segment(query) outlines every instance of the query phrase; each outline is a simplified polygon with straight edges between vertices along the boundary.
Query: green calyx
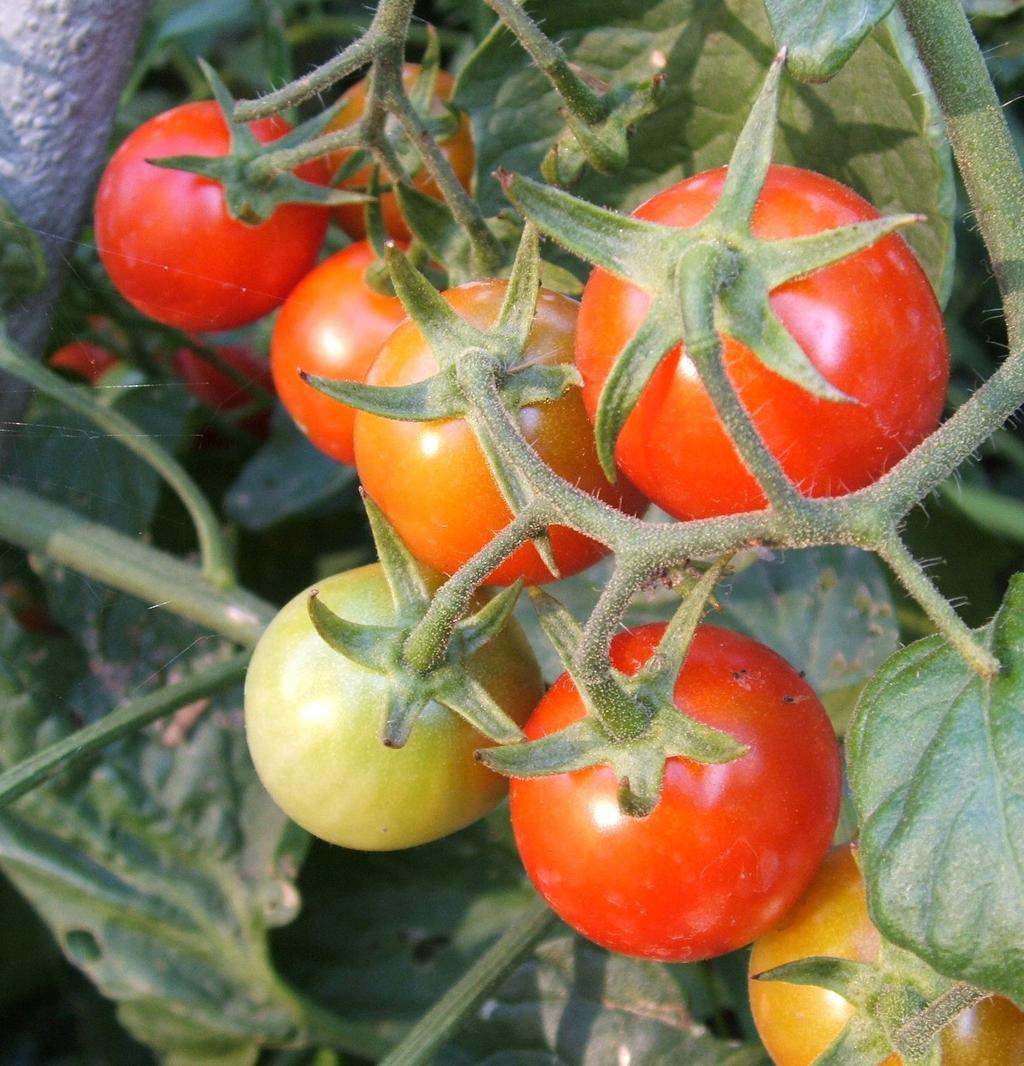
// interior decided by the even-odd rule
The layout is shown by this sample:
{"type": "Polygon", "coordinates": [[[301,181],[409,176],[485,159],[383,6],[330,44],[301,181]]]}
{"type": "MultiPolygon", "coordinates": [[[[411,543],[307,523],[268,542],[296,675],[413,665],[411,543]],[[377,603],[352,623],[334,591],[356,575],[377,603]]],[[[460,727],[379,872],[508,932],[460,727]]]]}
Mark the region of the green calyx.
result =
{"type": "Polygon", "coordinates": [[[574,185],[588,164],[600,173],[613,175],[626,167],[629,158],[628,137],[636,123],[656,110],[663,96],[664,75],[640,82],[629,82],[611,89],[603,98],[607,113],[599,122],[588,123],[568,109],[562,109],[567,127],[554,143],[541,164],[541,173],[547,182],[565,186],[574,185]]]}
{"type": "Polygon", "coordinates": [[[725,568],[725,560],[708,569],[682,602],[646,667],[630,678],[605,663],[589,670],[580,665],[585,637],[570,613],[552,597],[538,589],[529,590],[545,631],[573,679],[587,709],[587,716],[564,729],[535,741],[479,751],[476,756],[491,769],[516,778],[570,772],[598,765],[609,765],[618,780],[620,808],[631,817],[644,817],[654,809],[660,797],[667,758],[683,757],[706,763],[726,763],[742,757],[749,749],[729,735],[695,720],[677,706],[674,699],[675,685],[710,591],[725,568]]]}
{"type": "Polygon", "coordinates": [[[720,333],[728,334],[747,347],[770,369],[819,398],[837,402],[852,402],[821,375],[770,306],[770,293],[779,286],[849,257],[919,217],[904,215],[862,222],[805,237],[764,240],[753,233],[753,214],[770,166],[785,52],[775,59],[734,150],[720,199],[709,215],[694,227],[681,229],[621,215],[577,199],[560,190],[517,176],[502,176],[505,193],[525,217],[572,252],[642,289],[652,297],[647,318],[618,358],[600,397],[595,429],[599,456],[607,477],[615,478],[614,452],[619,433],[658,364],[671,349],[684,342],[692,355],[704,349],[714,361],[721,362],[720,333]]]}
{"type": "Polygon", "coordinates": [[[379,509],[367,498],[365,503],[379,557],[395,607],[395,623],[390,626],[372,626],[346,620],[333,613],[313,592],[308,603],[309,615],[318,633],[333,649],[364,668],[387,678],[389,689],[388,705],[381,728],[381,741],[387,746],[397,748],[405,744],[421,711],[433,700],[457,714],[490,739],[503,744],[522,738],[518,726],[466,669],[466,661],[499,633],[509,621],[522,585],[512,585],[481,604],[475,612],[460,620],[449,635],[443,655],[427,666],[410,661],[405,649],[409,636],[426,613],[439,578],[426,570],[411,555],[379,509]]]}
{"type": "Polygon", "coordinates": [[[327,138],[315,140],[338,111],[338,104],[322,112],[273,142],[261,144],[245,124],[232,119],[235,102],[216,72],[200,58],[200,63],[230,129],[230,152],[222,157],[175,156],[149,160],[155,165],[194,173],[215,180],[223,186],[226,204],[232,217],[247,224],[257,225],[267,220],[280,205],[288,203],[314,204],[326,207],[349,203],[365,203],[368,198],[365,194],[338,189],[305,180],[293,174],[291,168],[327,152],[342,147],[352,136],[347,130],[333,136],[330,144],[327,138]]]}
{"type": "Polygon", "coordinates": [[[941,1031],[954,1018],[986,995],[980,990],[939,975],[916,956],[883,940],[877,963],[865,963],[830,957],[810,957],[755,975],[756,980],[775,981],[826,988],[845,998],[857,1011],[834,1041],[815,1061],[815,1066],[874,1066],[896,1052],[907,1066],[941,1066],[941,1031]]]}
{"type": "MultiPolygon", "coordinates": [[[[497,483],[513,514],[519,514],[536,495],[531,483],[489,431],[479,409],[481,392],[492,393],[501,413],[512,414],[525,406],[551,402],[582,382],[574,364],[533,365],[524,354],[536,311],[540,282],[540,263],[537,234],[532,226],[525,227],[498,319],[489,330],[481,330],[462,319],[395,245],[388,246],[387,259],[396,293],[408,313],[420,328],[440,367],[433,377],[411,385],[387,387],[303,375],[318,390],[353,407],[387,418],[409,421],[432,421],[459,417],[469,420],[497,483]]],[[[552,574],[559,573],[545,533],[533,541],[552,574]]]]}

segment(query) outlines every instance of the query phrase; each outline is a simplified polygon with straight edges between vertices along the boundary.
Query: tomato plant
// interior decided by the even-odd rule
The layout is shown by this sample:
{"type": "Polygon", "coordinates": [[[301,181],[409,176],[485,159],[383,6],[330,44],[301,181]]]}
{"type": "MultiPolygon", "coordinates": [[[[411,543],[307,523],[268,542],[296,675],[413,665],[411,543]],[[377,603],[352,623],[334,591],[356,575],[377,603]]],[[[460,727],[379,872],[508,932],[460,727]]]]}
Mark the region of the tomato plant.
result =
{"type": "MultiPolygon", "coordinates": [[[[539,892],[563,919],[594,942],[617,952],[667,961],[693,961],[743,947],[777,922],[807,886],[829,845],[838,814],[841,776],[838,747],[829,720],[812,689],[784,659],[750,638],[712,626],[699,628],[673,691],[676,704],[695,719],[726,731],[750,748],[736,761],[715,766],[673,757],[667,762],[661,800],[650,815],[637,819],[619,812],[615,774],[599,766],[571,773],[513,780],[510,792],[512,823],[522,862],[539,892]]],[[[528,740],[546,736],[583,717],[584,705],[568,675],[561,675],[524,727],[528,740]]],[[[618,635],[610,646],[613,664],[633,674],[651,657],[665,626],[653,623],[618,635]]]]}
{"type": "Polygon", "coordinates": [[[322,262],[301,281],[284,304],[276,322],[271,345],[271,367],[278,396],[297,424],[317,447],[340,462],[354,463],[354,410],[322,394],[301,379],[298,371],[333,379],[364,380],[370,366],[382,344],[406,316],[399,299],[375,292],[366,282],[365,273],[376,257],[366,241],[356,242],[322,262]]]}
{"type": "MultiPolygon", "coordinates": [[[[453,573],[513,518],[493,478],[470,426],[461,418],[438,422],[400,422],[361,412],[355,418],[356,463],[363,486],[389,518],[418,559],[445,573],[453,573]]],[[[636,515],[647,503],[626,481],[611,485],[600,470],[591,430],[577,389],[572,389],[557,401],[521,410],[518,421],[527,440],[553,471],[601,499],[636,515]]],[[[410,321],[395,331],[378,354],[367,377],[369,384],[395,386],[421,381],[436,371],[437,363],[419,327],[410,321]]],[[[571,361],[577,304],[566,297],[542,290],[528,344],[526,361],[547,364],[571,361]]],[[[464,319],[483,329],[493,324],[505,293],[505,283],[486,280],[446,291],[445,298],[464,319]]],[[[563,576],[577,572],[606,554],[600,545],[563,526],[551,530],[552,549],[563,576]]],[[[534,546],[525,544],[496,569],[488,580],[507,585],[520,576],[534,584],[552,579],[534,546]]]]}
{"type": "MultiPolygon", "coordinates": [[[[312,833],[334,843],[363,850],[389,850],[413,846],[441,837],[475,821],[505,796],[506,782],[474,761],[473,751],[488,742],[459,717],[433,702],[420,715],[405,746],[394,750],[381,744],[380,733],[388,703],[387,681],[330,648],[314,629],[307,610],[310,589],[290,600],[269,625],[256,648],[247,674],[245,695],[246,735],[252,757],[263,784],[286,813],[312,833]]],[[[512,624],[477,653],[468,669],[510,716],[522,723],[536,702],[540,689],[536,665],[521,632],[512,624]]],[[[394,609],[382,569],[376,564],[332,576],[316,585],[323,603],[340,616],[369,625],[386,625],[394,622],[394,609]]]]}
{"type": "MultiPolygon", "coordinates": [[[[439,148],[462,186],[468,189],[472,180],[475,158],[472,136],[467,116],[459,115],[454,131],[438,140],[439,148]]],[[[346,129],[361,120],[365,111],[368,87],[364,78],[344,94],[342,106],[329,125],[328,130],[346,129]]],[[[386,191],[381,194],[380,203],[386,233],[396,240],[410,240],[411,234],[402,216],[394,192],[386,191]]],[[[360,204],[336,206],[333,214],[340,226],[351,236],[358,239],[366,236],[365,206],[360,204]]],[[[455,82],[449,72],[437,70],[434,86],[434,114],[443,116],[455,82]]],[[[418,191],[437,199],[442,198],[437,185],[421,162],[412,176],[412,184],[418,191]]],[[[373,166],[368,164],[343,177],[338,187],[355,191],[366,190],[373,166]]],[[[407,63],[402,68],[403,85],[408,93],[424,70],[419,64],[407,63]]],[[[351,157],[352,151],[340,151],[327,158],[328,165],[334,173],[351,157]]],[[[382,173],[381,182],[387,182],[389,177],[382,173]]]]}
{"type": "MultiPolygon", "coordinates": [[[[273,392],[274,384],[269,364],[244,345],[217,345],[214,350],[217,357],[241,376],[243,380],[238,380],[206,358],[189,348],[181,348],[175,354],[172,361],[173,368],[199,402],[210,409],[228,413],[253,404],[257,400],[244,382],[252,384],[267,392],[273,392]]],[[[258,435],[265,435],[269,427],[269,409],[246,418],[245,427],[258,435]]]]}
{"type": "MultiPolygon", "coordinates": [[[[926,436],[937,424],[945,399],[950,366],[942,314],[926,276],[902,238],[894,234],[858,254],[777,288],[770,297],[773,308],[822,376],[856,402],[843,404],[817,398],[763,366],[746,347],[726,336],[724,360],[730,378],[761,437],[800,491],[809,496],[840,495],[872,483],[926,436]]],[[[686,353],[679,347],[663,359],[625,425],[616,449],[617,462],[642,492],[679,519],[693,519],[765,507],[765,496],[739,457],[686,353]]],[[[755,210],[754,233],[767,240],[801,236],[877,217],[877,212],[853,191],[822,175],[790,167],[772,166],[755,210]]],[[[578,327],[577,361],[584,378],[584,400],[592,415],[616,357],[643,321],[650,302],[642,290],[600,269],[593,271],[583,296],[578,327]]],[[[716,204],[726,176],[724,168],[697,175],[661,191],[636,210],[637,218],[687,228],[702,220],[716,204]]]]}
{"type": "MultiPolygon", "coordinates": [[[[876,961],[881,940],[869,917],[863,882],[852,847],[844,846],[831,851],[808,890],[778,926],[762,936],[755,944],[750,959],[751,976],[809,956],[827,956],[867,963],[876,961]]],[[[776,1066],[809,1066],[824,1052],[852,1017],[855,1009],[837,993],[813,986],[750,979],[750,1000],[758,1030],[776,1066]]],[[[1024,1014],[1003,997],[988,997],[959,1015],[942,1032],[942,1066],[995,1066],[1024,1061],[1024,1014]]],[[[902,1057],[893,1054],[883,1066],[899,1066],[902,1057]]]]}
{"type": "MultiPolygon", "coordinates": [[[[315,261],[327,228],[327,209],[313,205],[283,204],[264,222],[251,225],[230,216],[222,187],[212,179],[192,173],[155,166],[148,160],[181,155],[220,157],[229,151],[229,130],[219,106],[211,100],[186,104],[159,114],[136,129],[117,149],[102,176],[95,203],[96,243],[104,265],[117,290],[135,307],[154,319],[185,330],[219,331],[255,321],[280,304],[315,261]]],[[[264,143],[282,137],[291,127],[277,117],[253,122],[251,130],[264,143]]],[[[324,182],[323,164],[315,160],[296,171],[301,178],[324,182]]]]}

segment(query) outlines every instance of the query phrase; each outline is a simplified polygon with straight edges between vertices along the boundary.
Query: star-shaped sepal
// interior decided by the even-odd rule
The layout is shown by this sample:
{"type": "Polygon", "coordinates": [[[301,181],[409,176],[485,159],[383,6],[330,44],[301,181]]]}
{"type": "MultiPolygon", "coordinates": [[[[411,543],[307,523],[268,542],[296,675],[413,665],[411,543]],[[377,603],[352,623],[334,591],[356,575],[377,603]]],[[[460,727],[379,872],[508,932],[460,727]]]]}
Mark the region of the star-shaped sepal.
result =
{"type": "Polygon", "coordinates": [[[755,975],[754,980],[775,981],[826,988],[844,998],[856,1011],[834,1041],[815,1061],[813,1066],[877,1066],[895,1053],[906,1066],[942,1066],[941,1032],[944,1022],[955,1016],[957,1007],[947,1008],[951,1002],[968,1006],[978,998],[978,992],[937,973],[919,958],[883,939],[877,962],[867,963],[826,956],[811,956],[755,975]]]}
{"type": "Polygon", "coordinates": [[[369,198],[365,193],[339,189],[300,178],[289,167],[276,165],[275,160],[287,158],[287,153],[311,141],[324,131],[339,110],[340,102],[307,120],[282,137],[266,144],[260,142],[245,123],[236,122],[232,117],[236,102],[214,69],[200,59],[200,63],[230,130],[230,152],[222,156],[171,156],[149,160],[153,165],[195,173],[219,182],[224,188],[225,199],[231,216],[250,225],[262,224],[280,205],[288,203],[312,204],[326,207],[352,203],[365,203],[369,198]]]}
{"type": "Polygon", "coordinates": [[[753,213],[770,167],[785,52],[776,57],[734,149],[721,195],[712,212],[693,228],[681,229],[622,215],[575,198],[560,190],[517,175],[500,175],[507,195],[521,213],[571,252],[644,290],[652,298],[646,320],[618,357],[600,396],[595,427],[599,456],[607,477],[615,478],[614,449],[622,427],[662,358],[682,342],[691,352],[700,349],[710,334],[728,334],[746,346],[771,370],[819,398],[838,403],[854,402],[821,374],[773,310],[769,296],[778,286],[840,261],[874,244],[898,228],[921,219],[909,214],[860,222],[804,237],[773,240],[758,238],[753,231],[753,213]]]}
{"type": "Polygon", "coordinates": [[[395,608],[395,622],[388,626],[369,625],[339,617],[312,592],[307,608],[317,632],[334,650],[366,669],[387,678],[388,702],[379,733],[383,744],[397,749],[406,743],[420,713],[433,701],[459,715],[485,736],[500,744],[522,739],[518,724],[505,712],[467,666],[473,657],[508,625],[522,585],[521,581],[489,597],[481,593],[474,601],[476,609],[457,624],[446,643],[443,653],[426,670],[408,661],[404,649],[410,633],[426,615],[433,594],[444,579],[415,560],[377,506],[368,497],[364,500],[377,550],[395,608]]]}
{"type": "MultiPolygon", "coordinates": [[[[569,388],[581,386],[580,374],[573,363],[540,364],[526,357],[527,340],[535,317],[540,281],[540,261],[536,229],[525,227],[500,312],[490,330],[481,330],[462,319],[394,244],[387,248],[387,260],[395,290],[410,316],[420,328],[440,367],[434,376],[411,385],[388,387],[302,375],[316,389],[350,406],[387,418],[409,421],[431,421],[465,417],[473,426],[480,446],[512,514],[518,514],[536,494],[528,479],[495,440],[478,414],[477,397],[467,390],[467,381],[480,371],[494,387],[502,414],[513,415],[522,408],[559,399],[569,388]]],[[[534,538],[535,545],[553,575],[558,572],[546,533],[534,538]]]]}
{"type": "Polygon", "coordinates": [[[676,705],[673,692],[693,633],[711,589],[723,570],[718,564],[704,574],[673,616],[649,662],[636,674],[630,677],[605,664],[596,673],[583,667],[579,656],[583,635],[572,615],[553,597],[537,588],[529,590],[544,630],[573,679],[587,709],[586,716],[562,730],[534,741],[478,751],[477,758],[491,769],[510,777],[529,777],[571,772],[598,765],[610,766],[619,784],[619,806],[628,816],[645,817],[659,802],[667,758],[680,757],[707,763],[726,763],[745,756],[747,747],[728,734],[692,718],[676,705]],[[617,728],[610,723],[632,723],[628,728],[617,728]]]}

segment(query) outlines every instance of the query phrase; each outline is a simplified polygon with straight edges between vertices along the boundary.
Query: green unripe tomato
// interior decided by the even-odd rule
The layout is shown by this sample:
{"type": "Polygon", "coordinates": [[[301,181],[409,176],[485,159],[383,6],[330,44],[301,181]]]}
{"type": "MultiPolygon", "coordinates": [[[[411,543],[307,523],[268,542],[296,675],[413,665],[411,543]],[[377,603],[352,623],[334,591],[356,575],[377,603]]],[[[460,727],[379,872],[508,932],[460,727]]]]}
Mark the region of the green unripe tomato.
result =
{"type": "MultiPolygon", "coordinates": [[[[363,850],[392,850],[429,842],[468,825],[490,810],[506,794],[506,780],[475,762],[473,751],[491,743],[454,713],[432,701],[419,716],[407,743],[400,749],[385,748],[379,737],[388,699],[388,679],[348,660],[319,637],[308,617],[308,588],[284,606],[262,635],[253,654],[244,689],[247,741],[257,772],[271,796],[292,819],[312,833],[332,843],[363,850]]],[[[469,660],[468,669],[512,719],[522,724],[538,701],[543,689],[537,664],[522,632],[511,619],[500,633],[469,660]]],[[[330,577],[316,585],[323,603],[344,619],[376,626],[394,624],[395,611],[381,566],[374,564],[330,577]]]]}

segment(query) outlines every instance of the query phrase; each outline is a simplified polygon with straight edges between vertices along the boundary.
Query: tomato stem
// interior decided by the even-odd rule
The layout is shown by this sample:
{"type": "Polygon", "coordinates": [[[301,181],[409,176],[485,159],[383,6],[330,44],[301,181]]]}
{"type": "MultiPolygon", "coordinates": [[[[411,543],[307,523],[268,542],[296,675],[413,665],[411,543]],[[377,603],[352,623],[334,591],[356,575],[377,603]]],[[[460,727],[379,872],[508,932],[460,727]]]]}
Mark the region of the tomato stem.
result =
{"type": "Polygon", "coordinates": [[[517,0],[486,0],[487,4],[496,13],[503,24],[513,33],[539,69],[548,77],[570,113],[588,125],[597,124],[607,117],[608,109],[606,100],[583,81],[574,70],[563,50],[539,29],[517,0]]]}
{"type": "Polygon", "coordinates": [[[894,1045],[901,1055],[908,1059],[926,1055],[933,1044],[934,1038],[956,1017],[992,994],[966,983],[958,983],[910,1019],[894,1035],[894,1045]]]}

